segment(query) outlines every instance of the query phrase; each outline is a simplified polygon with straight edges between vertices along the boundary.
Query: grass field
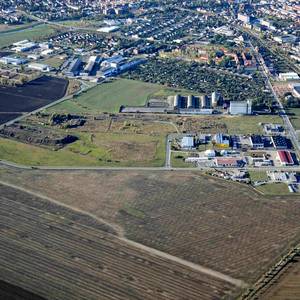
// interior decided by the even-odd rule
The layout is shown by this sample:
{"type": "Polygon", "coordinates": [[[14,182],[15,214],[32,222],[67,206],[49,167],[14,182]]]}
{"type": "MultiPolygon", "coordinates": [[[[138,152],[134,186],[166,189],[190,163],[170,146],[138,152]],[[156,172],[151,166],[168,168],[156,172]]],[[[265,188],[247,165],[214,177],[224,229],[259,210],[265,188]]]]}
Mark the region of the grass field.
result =
{"type": "Polygon", "coordinates": [[[289,108],[288,113],[292,114],[289,117],[290,120],[292,124],[296,130],[300,130],[300,108],[292,108],[294,109],[290,109],[289,108]]]}
{"type": "Polygon", "coordinates": [[[75,113],[91,113],[93,114],[99,112],[119,112],[120,105],[128,105],[137,106],[144,105],[147,99],[152,96],[155,97],[176,94],[178,90],[163,87],[164,86],[126,79],[117,79],[115,81],[98,85],[77,97],[71,100],[66,101],[51,108],[50,110],[53,111],[75,113]]]}
{"type": "Polygon", "coordinates": [[[152,171],[114,171],[110,170],[93,172],[85,171],[43,171],[39,170],[25,171],[9,169],[2,171],[1,178],[14,183],[37,191],[64,203],[89,212],[111,223],[122,227],[127,238],[154,248],[234,277],[252,283],[275,263],[286,250],[300,239],[300,203],[298,196],[270,196],[266,197],[255,192],[251,187],[217,179],[192,172],[182,171],[178,172],[152,171]]]}
{"type": "Polygon", "coordinates": [[[283,124],[283,123],[282,119],[278,116],[234,116],[230,117],[227,117],[223,118],[223,122],[225,123],[229,133],[240,134],[242,134],[263,133],[263,127],[259,125],[261,124],[259,123],[270,123],[283,124]]]}
{"type": "Polygon", "coordinates": [[[282,119],[278,116],[239,116],[217,115],[211,116],[189,116],[189,118],[175,116],[173,117],[177,122],[178,127],[181,132],[187,131],[194,132],[194,131],[204,133],[217,133],[217,132],[233,134],[263,134],[263,128],[260,123],[275,123],[282,124],[282,119]]]}
{"type": "Polygon", "coordinates": [[[0,33],[0,48],[2,48],[10,45],[15,42],[26,39],[32,40],[34,41],[43,39],[55,33],[56,31],[54,28],[48,25],[42,24],[44,25],[39,25],[32,28],[25,29],[23,30],[6,33],[0,33]]]}
{"type": "Polygon", "coordinates": [[[188,155],[184,153],[176,153],[172,152],[171,155],[171,166],[175,168],[183,168],[194,167],[194,165],[190,163],[186,163],[184,160],[188,155]]]}
{"type": "Polygon", "coordinates": [[[74,143],[69,145],[62,149],[56,151],[49,149],[22,143],[7,139],[0,138],[0,159],[6,160],[25,165],[31,165],[36,166],[40,165],[55,166],[163,166],[165,158],[165,136],[152,136],[144,134],[98,133],[94,134],[82,133],[78,133],[80,139],[74,143]]]}
{"type": "Polygon", "coordinates": [[[63,64],[64,60],[61,59],[57,56],[53,56],[55,57],[51,57],[41,61],[41,63],[46,64],[52,67],[57,69],[63,64]]]}
{"type": "Polygon", "coordinates": [[[266,172],[264,171],[249,171],[249,173],[251,181],[263,181],[268,180],[268,177],[266,172]]]}
{"type": "Polygon", "coordinates": [[[268,184],[262,185],[256,188],[260,191],[262,192],[266,195],[275,195],[273,196],[280,195],[287,195],[291,194],[289,191],[287,184],[281,183],[272,183],[268,184]]]}

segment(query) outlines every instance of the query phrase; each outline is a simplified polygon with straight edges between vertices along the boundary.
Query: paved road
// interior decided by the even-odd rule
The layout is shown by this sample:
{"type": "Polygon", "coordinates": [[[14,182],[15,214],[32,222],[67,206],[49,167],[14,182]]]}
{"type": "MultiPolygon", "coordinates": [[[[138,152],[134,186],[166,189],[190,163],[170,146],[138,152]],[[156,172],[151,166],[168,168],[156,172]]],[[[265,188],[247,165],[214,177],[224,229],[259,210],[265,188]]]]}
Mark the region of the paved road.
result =
{"type": "Polygon", "coordinates": [[[166,166],[160,167],[89,167],[81,166],[83,167],[69,166],[39,166],[23,165],[3,160],[0,160],[0,166],[14,168],[22,170],[34,170],[57,171],[103,171],[107,170],[114,171],[197,171],[195,172],[204,171],[212,171],[216,170],[223,171],[232,171],[236,170],[251,171],[279,171],[300,172],[300,166],[280,167],[276,167],[272,166],[268,167],[248,167],[240,168],[218,167],[196,167],[174,168],[170,167],[166,169],[166,166]]]}
{"type": "Polygon", "coordinates": [[[259,52],[254,48],[254,47],[250,40],[249,42],[253,51],[256,55],[258,61],[262,70],[262,74],[264,75],[266,84],[269,88],[274,98],[278,104],[279,110],[279,114],[283,120],[284,123],[287,131],[292,141],[297,153],[298,158],[300,153],[300,148],[296,131],[290,121],[289,117],[288,117],[284,108],[271,83],[269,76],[269,72],[263,58],[259,52]]]}
{"type": "Polygon", "coordinates": [[[166,157],[165,168],[170,169],[171,167],[171,146],[172,140],[169,136],[169,134],[166,139],[166,157]]]}

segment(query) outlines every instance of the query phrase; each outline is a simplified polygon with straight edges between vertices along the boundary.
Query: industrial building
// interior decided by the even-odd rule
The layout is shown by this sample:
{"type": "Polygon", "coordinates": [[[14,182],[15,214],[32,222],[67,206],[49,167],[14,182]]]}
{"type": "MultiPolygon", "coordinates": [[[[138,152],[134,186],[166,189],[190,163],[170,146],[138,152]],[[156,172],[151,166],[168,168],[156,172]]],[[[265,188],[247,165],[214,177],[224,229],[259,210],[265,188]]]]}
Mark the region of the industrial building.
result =
{"type": "Polygon", "coordinates": [[[299,83],[291,85],[292,91],[295,97],[300,98],[300,84],[299,83]]]}
{"type": "Polygon", "coordinates": [[[288,147],[288,143],[287,138],[283,136],[277,135],[278,136],[273,136],[271,137],[272,143],[273,144],[275,149],[287,149],[288,147]]]}
{"type": "Polygon", "coordinates": [[[182,149],[192,149],[194,146],[194,137],[190,136],[184,136],[181,141],[181,145],[180,143],[182,149]]]}
{"type": "Polygon", "coordinates": [[[29,65],[28,63],[28,68],[34,70],[36,70],[42,72],[47,72],[51,71],[51,67],[45,64],[35,63],[30,63],[29,65]]]}
{"type": "Polygon", "coordinates": [[[288,72],[286,73],[279,73],[278,78],[283,81],[295,80],[299,80],[300,79],[298,74],[294,72],[288,72]]]}
{"type": "Polygon", "coordinates": [[[211,99],[206,95],[202,95],[200,99],[201,99],[201,108],[208,108],[208,109],[212,107],[211,99]]]}
{"type": "Polygon", "coordinates": [[[246,100],[248,101],[232,101],[230,102],[229,113],[232,115],[248,115],[252,114],[252,104],[251,100],[246,100]]]}
{"type": "Polygon", "coordinates": [[[11,57],[6,56],[1,58],[0,59],[0,63],[8,65],[9,64],[17,66],[17,65],[21,65],[27,63],[27,60],[26,59],[11,57]]]}
{"type": "Polygon", "coordinates": [[[22,40],[24,41],[20,41],[13,44],[14,47],[12,49],[13,51],[18,52],[24,52],[29,51],[33,49],[38,47],[38,44],[31,42],[27,40],[22,40]]]}
{"type": "Polygon", "coordinates": [[[97,57],[98,56],[91,56],[88,61],[84,69],[80,74],[82,76],[87,76],[91,75],[92,70],[93,70],[96,63],[97,57]]]}
{"type": "Polygon", "coordinates": [[[294,161],[290,152],[289,151],[279,150],[277,153],[277,157],[280,162],[281,165],[284,166],[289,166],[294,165],[294,161]]]}
{"type": "Polygon", "coordinates": [[[230,137],[228,136],[226,136],[221,133],[217,133],[213,138],[212,141],[215,146],[219,148],[229,148],[230,144],[230,137]]]}
{"type": "Polygon", "coordinates": [[[212,105],[211,103],[211,99],[206,95],[202,95],[201,97],[192,96],[194,95],[183,96],[176,94],[173,98],[173,103],[174,109],[197,109],[204,108],[211,109],[212,105]]]}
{"type": "Polygon", "coordinates": [[[263,149],[265,145],[264,146],[264,141],[262,137],[259,135],[253,135],[251,136],[250,137],[250,143],[252,148],[257,149],[263,149]]]}
{"type": "Polygon", "coordinates": [[[217,157],[215,160],[216,166],[219,167],[228,167],[230,168],[243,167],[245,163],[241,158],[235,157],[217,157]]]}
{"type": "Polygon", "coordinates": [[[65,73],[66,76],[75,76],[79,75],[80,71],[80,69],[82,62],[81,58],[75,58],[70,64],[66,72],[65,73]]]}
{"type": "Polygon", "coordinates": [[[111,33],[119,30],[119,26],[105,26],[107,27],[102,27],[96,30],[99,32],[106,33],[111,33]]]}
{"type": "Polygon", "coordinates": [[[219,104],[220,101],[222,97],[220,93],[216,92],[213,92],[211,98],[211,103],[213,108],[216,108],[219,104]]]}

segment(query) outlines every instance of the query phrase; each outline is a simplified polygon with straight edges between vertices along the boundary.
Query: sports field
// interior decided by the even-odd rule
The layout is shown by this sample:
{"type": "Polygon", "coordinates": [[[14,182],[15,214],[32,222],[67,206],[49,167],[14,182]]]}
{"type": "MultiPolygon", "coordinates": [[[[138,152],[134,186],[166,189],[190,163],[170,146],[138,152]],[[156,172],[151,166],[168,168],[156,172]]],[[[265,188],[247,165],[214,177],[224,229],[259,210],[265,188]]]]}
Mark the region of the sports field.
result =
{"type": "Polygon", "coordinates": [[[149,97],[161,97],[175,94],[181,91],[183,91],[165,87],[160,85],[125,79],[118,79],[111,82],[101,84],[83,93],[79,96],[59,104],[51,108],[51,111],[74,113],[91,113],[93,114],[99,112],[119,112],[120,106],[125,105],[137,106],[144,105],[146,101],[149,97]]]}
{"type": "Polygon", "coordinates": [[[43,39],[55,33],[56,31],[54,28],[48,25],[44,24],[42,24],[34,27],[22,30],[12,32],[0,33],[0,48],[2,48],[10,45],[15,42],[26,39],[35,41],[38,40],[43,39]]]}

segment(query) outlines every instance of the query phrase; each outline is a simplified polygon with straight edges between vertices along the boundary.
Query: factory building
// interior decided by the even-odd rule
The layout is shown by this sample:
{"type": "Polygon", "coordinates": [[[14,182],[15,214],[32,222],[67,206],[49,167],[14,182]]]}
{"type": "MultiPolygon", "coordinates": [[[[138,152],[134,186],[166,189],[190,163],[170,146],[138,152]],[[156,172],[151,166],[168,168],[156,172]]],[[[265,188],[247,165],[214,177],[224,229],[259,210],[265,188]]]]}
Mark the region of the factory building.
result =
{"type": "Polygon", "coordinates": [[[27,63],[27,60],[26,59],[11,57],[5,56],[7,57],[4,57],[0,58],[0,63],[7,65],[9,64],[17,66],[17,65],[21,65],[27,63]]]}
{"type": "Polygon", "coordinates": [[[250,137],[250,143],[252,148],[255,149],[263,149],[265,146],[263,138],[259,135],[253,135],[251,136],[250,137]]]}
{"type": "Polygon", "coordinates": [[[294,165],[294,161],[290,152],[288,151],[281,150],[277,152],[277,157],[280,162],[282,166],[287,166],[294,165]]]}
{"type": "Polygon", "coordinates": [[[286,73],[279,73],[278,77],[279,77],[280,80],[285,81],[294,80],[298,80],[300,79],[297,73],[293,72],[288,72],[286,73]]]}
{"type": "Polygon", "coordinates": [[[80,69],[82,62],[81,58],[75,58],[70,64],[66,72],[65,73],[66,76],[75,76],[79,75],[80,69]]]}
{"type": "Polygon", "coordinates": [[[50,66],[46,65],[47,64],[34,63],[30,63],[28,66],[29,69],[36,70],[42,72],[47,72],[51,71],[51,70],[50,66]]]}
{"type": "Polygon", "coordinates": [[[173,99],[174,99],[173,103],[174,109],[187,109],[192,110],[204,108],[205,109],[209,109],[212,107],[211,104],[211,100],[208,96],[204,95],[200,97],[201,98],[192,95],[184,96],[179,95],[175,95],[173,99]]]}
{"type": "Polygon", "coordinates": [[[194,96],[193,95],[189,95],[188,98],[187,104],[187,108],[194,108],[194,96]]]}
{"type": "Polygon", "coordinates": [[[38,45],[38,44],[31,42],[27,40],[22,40],[24,41],[17,42],[13,44],[14,47],[12,49],[13,51],[18,52],[25,52],[33,49],[39,46],[38,45]]]}
{"type": "Polygon", "coordinates": [[[230,140],[228,136],[226,136],[221,133],[217,133],[213,138],[212,141],[215,146],[219,148],[229,148],[230,144],[230,140]]]}
{"type": "Polygon", "coordinates": [[[89,76],[94,68],[97,58],[97,56],[91,56],[88,61],[87,64],[84,69],[80,74],[82,76],[89,76]]]}
{"type": "Polygon", "coordinates": [[[211,106],[211,99],[206,95],[202,95],[201,98],[201,108],[211,108],[212,104],[211,106]]]}
{"type": "Polygon", "coordinates": [[[181,96],[179,95],[175,95],[174,98],[174,109],[180,108],[180,102],[181,96]]]}
{"type": "Polygon", "coordinates": [[[241,167],[245,164],[243,160],[241,158],[231,157],[219,157],[215,159],[216,166],[219,167],[226,167],[230,168],[241,167]]]}
{"type": "Polygon", "coordinates": [[[252,104],[251,100],[247,100],[249,101],[232,101],[230,102],[229,113],[232,115],[247,115],[252,114],[252,104]]]}
{"type": "Polygon", "coordinates": [[[272,136],[271,138],[274,148],[279,149],[287,149],[288,147],[288,142],[286,137],[279,135],[275,136],[272,136]]]}
{"type": "Polygon", "coordinates": [[[180,143],[182,149],[192,149],[194,146],[194,137],[188,136],[184,136],[181,141],[181,145],[180,143]]]}
{"type": "Polygon", "coordinates": [[[290,85],[290,86],[292,89],[292,91],[295,97],[300,98],[300,84],[298,83],[296,84],[290,85]]]}
{"type": "Polygon", "coordinates": [[[215,108],[218,106],[221,98],[221,94],[217,92],[213,92],[211,96],[211,99],[212,107],[215,108]]]}

